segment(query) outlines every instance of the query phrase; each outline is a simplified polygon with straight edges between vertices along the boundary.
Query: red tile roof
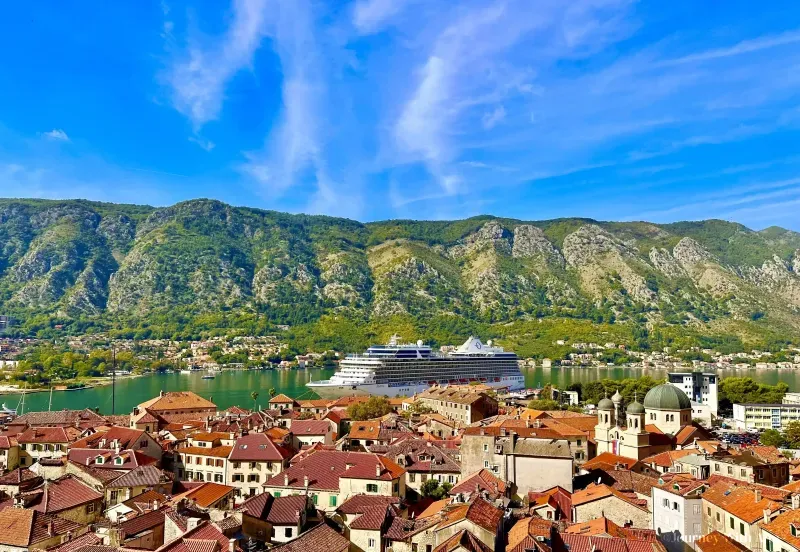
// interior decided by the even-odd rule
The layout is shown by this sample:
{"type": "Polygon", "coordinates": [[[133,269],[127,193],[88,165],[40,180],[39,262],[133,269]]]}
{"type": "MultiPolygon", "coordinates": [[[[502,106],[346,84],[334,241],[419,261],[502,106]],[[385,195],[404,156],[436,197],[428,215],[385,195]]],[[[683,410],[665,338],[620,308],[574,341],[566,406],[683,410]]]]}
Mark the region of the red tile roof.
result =
{"type": "Polygon", "coordinates": [[[69,435],[64,427],[38,427],[28,429],[19,435],[17,439],[20,444],[37,443],[53,443],[66,444],[71,442],[69,435]]]}
{"type": "Polygon", "coordinates": [[[268,487],[283,487],[305,488],[305,477],[308,477],[309,488],[313,490],[338,490],[340,477],[389,481],[400,478],[404,472],[402,468],[389,459],[370,453],[360,453],[325,450],[318,450],[312,454],[305,456],[285,470],[269,479],[263,486],[268,487]]]}
{"type": "Polygon", "coordinates": [[[476,489],[489,493],[492,498],[496,498],[505,494],[506,490],[506,483],[486,469],[482,469],[464,479],[451,489],[449,493],[452,497],[461,494],[468,494],[476,492],[476,489]]]}
{"type": "Polygon", "coordinates": [[[47,483],[46,482],[41,500],[32,509],[42,513],[56,513],[74,508],[87,503],[103,499],[103,494],[96,491],[72,475],[67,475],[47,483]]]}
{"type": "Polygon", "coordinates": [[[734,540],[724,535],[718,531],[713,531],[694,542],[697,550],[701,552],[749,552],[748,548],[734,540]]]}
{"type": "Polygon", "coordinates": [[[269,400],[269,405],[286,404],[294,404],[296,401],[284,394],[279,394],[269,400]]]}
{"type": "Polygon", "coordinates": [[[105,448],[110,449],[115,448],[114,443],[121,449],[137,449],[142,440],[148,440],[148,434],[142,430],[114,426],[105,431],[100,431],[76,441],[70,448],[105,448]],[[105,444],[100,442],[105,440],[105,444]]]}
{"type": "Polygon", "coordinates": [[[274,552],[344,552],[348,550],[351,542],[346,538],[324,523],[323,523],[302,534],[294,540],[284,544],[276,546],[270,550],[274,552]]]}
{"type": "Polygon", "coordinates": [[[0,477],[0,485],[19,485],[24,482],[39,478],[38,475],[26,468],[18,468],[0,477]]]}
{"type": "Polygon", "coordinates": [[[360,514],[350,524],[350,529],[377,530],[381,530],[384,526],[388,518],[392,517],[397,513],[396,506],[399,502],[399,497],[389,497],[366,495],[356,495],[350,498],[337,509],[338,512],[351,515],[356,514],[360,514]]]}
{"type": "Polygon", "coordinates": [[[180,391],[176,392],[168,392],[147,401],[139,405],[139,409],[148,409],[156,413],[160,413],[160,411],[187,410],[216,410],[216,405],[210,401],[201,397],[195,393],[190,391],[180,391]]]}
{"type": "Polygon", "coordinates": [[[594,458],[586,462],[582,465],[582,469],[589,470],[596,468],[604,469],[612,468],[612,469],[620,465],[628,469],[631,469],[639,463],[636,459],[631,458],[618,455],[609,452],[605,452],[598,455],[594,458]]]}
{"type": "Polygon", "coordinates": [[[494,548],[488,546],[466,529],[462,529],[454,534],[449,538],[434,548],[434,552],[452,552],[456,550],[464,550],[468,552],[493,552],[494,548]]]}
{"type": "Polygon", "coordinates": [[[191,500],[203,508],[207,508],[221,499],[234,492],[236,488],[229,486],[210,482],[206,482],[185,494],[185,498],[191,500]]]}
{"type": "Polygon", "coordinates": [[[291,453],[287,450],[274,444],[270,438],[264,433],[251,433],[237,439],[228,459],[232,461],[271,461],[280,462],[289,457],[291,453]]]}
{"type": "Polygon", "coordinates": [[[267,521],[274,525],[296,525],[299,521],[299,513],[303,511],[307,508],[308,498],[304,495],[292,495],[294,496],[277,497],[272,500],[266,518],[267,521]]]}
{"type": "Polygon", "coordinates": [[[127,536],[131,536],[136,535],[144,531],[150,530],[156,527],[163,525],[165,520],[165,513],[161,510],[157,510],[142,514],[120,524],[120,528],[124,531],[127,536]]]}
{"type": "Polygon", "coordinates": [[[290,429],[293,434],[297,436],[308,435],[326,435],[332,432],[332,426],[328,421],[322,420],[293,420],[291,423],[290,429]]]}
{"type": "Polygon", "coordinates": [[[466,504],[459,504],[445,510],[444,513],[444,518],[438,527],[445,527],[462,520],[466,519],[490,531],[495,532],[499,530],[501,520],[503,515],[503,511],[481,498],[476,498],[473,502],[466,504]]]}
{"type": "Polygon", "coordinates": [[[26,547],[30,544],[33,527],[34,516],[36,512],[28,509],[16,508],[11,507],[0,511],[0,543],[11,546],[26,547]]]}
{"type": "Polygon", "coordinates": [[[53,548],[49,548],[47,552],[71,552],[84,551],[86,547],[97,545],[102,543],[102,538],[92,532],[88,532],[84,534],[53,548]]]}

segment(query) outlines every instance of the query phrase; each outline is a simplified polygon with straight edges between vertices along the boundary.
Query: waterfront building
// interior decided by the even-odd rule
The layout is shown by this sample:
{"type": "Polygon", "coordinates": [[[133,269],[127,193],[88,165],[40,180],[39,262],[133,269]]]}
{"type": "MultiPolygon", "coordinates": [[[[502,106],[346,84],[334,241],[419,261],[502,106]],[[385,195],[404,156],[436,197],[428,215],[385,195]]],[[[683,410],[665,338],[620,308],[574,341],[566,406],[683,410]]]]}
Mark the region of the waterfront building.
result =
{"type": "Polygon", "coordinates": [[[718,408],[718,377],[716,373],[693,372],[670,372],[668,375],[668,382],[682,390],[693,402],[708,406],[715,417],[717,416],[718,408]]]}
{"type": "Polygon", "coordinates": [[[329,445],[333,444],[334,436],[334,426],[329,420],[296,420],[291,421],[290,429],[292,436],[293,446],[295,450],[311,446],[317,443],[325,445],[329,445]]]}
{"type": "MultiPolygon", "coordinates": [[[[131,428],[138,427],[139,420],[148,413],[153,416],[162,418],[168,422],[174,420],[184,421],[180,418],[193,415],[200,419],[206,416],[214,416],[217,412],[217,406],[212,402],[190,391],[168,392],[161,391],[159,395],[134,407],[131,417],[131,428]]],[[[148,431],[154,431],[153,427],[148,431]]]]}
{"type": "Polygon", "coordinates": [[[19,445],[19,464],[23,467],[28,467],[42,459],[59,458],[67,454],[68,447],[78,436],[79,432],[76,428],[54,427],[33,427],[23,432],[16,437],[19,445]]]}
{"type": "Polygon", "coordinates": [[[177,449],[174,453],[174,471],[179,480],[212,482],[221,484],[228,480],[228,458],[233,449],[234,439],[232,434],[201,433],[190,436],[188,440],[189,446],[177,449]]]}
{"type": "Polygon", "coordinates": [[[794,421],[800,421],[800,404],[790,404],[743,403],[733,405],[733,417],[735,428],[739,430],[753,430],[774,429],[781,430],[785,429],[787,424],[794,421]]]}

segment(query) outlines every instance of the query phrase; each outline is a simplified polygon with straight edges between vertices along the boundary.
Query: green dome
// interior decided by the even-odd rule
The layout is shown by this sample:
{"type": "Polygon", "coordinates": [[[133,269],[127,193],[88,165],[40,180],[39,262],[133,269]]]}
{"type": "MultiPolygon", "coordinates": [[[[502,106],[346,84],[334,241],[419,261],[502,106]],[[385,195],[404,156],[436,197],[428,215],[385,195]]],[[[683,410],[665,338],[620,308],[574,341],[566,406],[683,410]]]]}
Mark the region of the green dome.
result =
{"type": "Polygon", "coordinates": [[[628,405],[627,410],[627,414],[644,414],[645,411],[643,406],[641,403],[634,401],[628,405]]]}
{"type": "Polygon", "coordinates": [[[608,397],[601,399],[598,404],[598,410],[612,410],[612,412],[615,408],[613,402],[608,397]]]}
{"type": "Polygon", "coordinates": [[[651,389],[646,395],[644,401],[644,408],[648,409],[663,410],[678,410],[691,409],[691,401],[683,391],[676,387],[670,384],[662,384],[651,389]]]}

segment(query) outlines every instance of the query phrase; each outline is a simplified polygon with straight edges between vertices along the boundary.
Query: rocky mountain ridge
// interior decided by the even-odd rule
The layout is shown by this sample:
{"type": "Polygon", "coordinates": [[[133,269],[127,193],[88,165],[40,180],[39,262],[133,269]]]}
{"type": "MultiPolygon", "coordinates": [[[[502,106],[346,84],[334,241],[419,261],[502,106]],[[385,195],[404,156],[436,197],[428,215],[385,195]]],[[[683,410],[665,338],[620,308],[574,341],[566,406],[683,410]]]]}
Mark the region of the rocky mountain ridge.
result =
{"type": "Polygon", "coordinates": [[[278,322],[299,323],[334,311],[362,317],[453,315],[497,322],[553,316],[588,318],[596,321],[703,325],[715,320],[739,320],[800,330],[800,234],[776,227],[756,232],[734,223],[715,220],[669,224],[599,222],[580,218],[530,222],[482,216],[460,221],[388,221],[364,224],[351,220],[240,208],[209,200],[194,200],[163,208],[78,201],[0,200],[0,312],[22,317],[34,315],[142,319],[156,313],[255,310],[278,322]]]}

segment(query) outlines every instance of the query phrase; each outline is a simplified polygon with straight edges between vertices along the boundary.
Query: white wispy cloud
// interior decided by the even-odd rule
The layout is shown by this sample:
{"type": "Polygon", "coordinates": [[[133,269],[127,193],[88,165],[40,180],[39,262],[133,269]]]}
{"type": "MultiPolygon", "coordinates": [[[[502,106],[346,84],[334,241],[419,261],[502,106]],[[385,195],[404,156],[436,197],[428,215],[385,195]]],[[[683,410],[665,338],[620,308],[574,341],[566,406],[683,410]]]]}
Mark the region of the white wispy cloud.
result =
{"type": "Polygon", "coordinates": [[[482,119],[482,123],[485,129],[489,130],[493,128],[498,124],[503,121],[506,117],[506,110],[502,105],[498,105],[493,111],[485,113],[482,119]]]}
{"type": "Polygon", "coordinates": [[[223,37],[210,43],[191,36],[188,49],[179,51],[165,76],[172,90],[172,100],[174,107],[191,121],[195,130],[199,130],[204,124],[217,118],[222,108],[227,84],[240,71],[251,66],[253,56],[266,34],[265,24],[270,6],[268,0],[234,0],[232,7],[232,20],[223,37]]]}
{"type": "Polygon", "coordinates": [[[51,140],[69,142],[70,138],[64,130],[60,129],[53,129],[53,130],[43,133],[44,137],[51,140]]]}
{"type": "Polygon", "coordinates": [[[676,58],[664,60],[656,64],[659,66],[668,66],[702,62],[737,56],[786,45],[800,43],[800,31],[795,31],[797,30],[777,35],[769,35],[760,37],[753,39],[744,40],[732,46],[712,49],[702,51],[676,58]]]}
{"type": "Polygon", "coordinates": [[[212,151],[216,146],[214,142],[207,140],[201,138],[197,136],[189,136],[188,140],[198,145],[199,147],[208,152],[212,151]]]}
{"type": "Polygon", "coordinates": [[[358,0],[355,4],[353,12],[353,24],[359,32],[364,34],[376,32],[381,29],[384,25],[405,8],[409,0],[358,0]]]}

